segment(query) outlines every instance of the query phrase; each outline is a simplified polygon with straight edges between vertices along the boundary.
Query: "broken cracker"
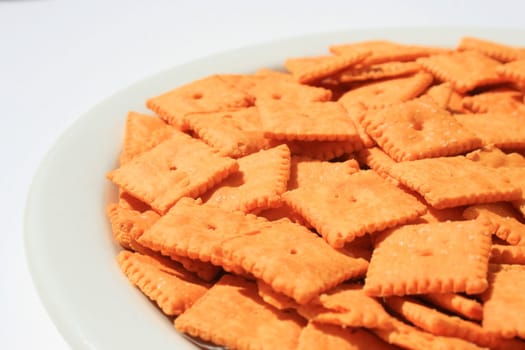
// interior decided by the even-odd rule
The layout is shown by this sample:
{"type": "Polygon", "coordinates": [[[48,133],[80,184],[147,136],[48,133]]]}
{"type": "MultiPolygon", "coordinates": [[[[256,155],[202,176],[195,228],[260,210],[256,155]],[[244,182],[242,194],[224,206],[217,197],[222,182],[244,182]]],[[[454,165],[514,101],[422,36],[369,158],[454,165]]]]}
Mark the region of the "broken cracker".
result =
{"type": "Polygon", "coordinates": [[[371,296],[383,296],[413,294],[464,292],[468,294],[477,294],[482,292],[487,288],[488,284],[486,277],[490,251],[492,226],[480,221],[460,221],[458,222],[447,222],[407,225],[387,230],[376,237],[375,246],[365,281],[364,291],[371,296]]]}

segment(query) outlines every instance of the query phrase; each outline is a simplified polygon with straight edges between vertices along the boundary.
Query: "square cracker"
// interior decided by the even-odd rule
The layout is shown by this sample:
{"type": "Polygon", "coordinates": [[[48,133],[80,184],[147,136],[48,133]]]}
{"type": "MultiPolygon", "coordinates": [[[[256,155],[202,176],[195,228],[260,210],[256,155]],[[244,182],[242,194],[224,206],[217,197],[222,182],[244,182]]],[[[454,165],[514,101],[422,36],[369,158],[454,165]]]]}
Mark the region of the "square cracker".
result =
{"type": "Polygon", "coordinates": [[[345,109],[337,102],[322,102],[300,103],[271,100],[256,101],[259,110],[262,127],[265,136],[271,138],[284,140],[327,141],[356,141],[358,138],[357,132],[352,121],[349,117],[345,109]]]}
{"type": "Polygon", "coordinates": [[[522,290],[525,290],[525,266],[521,265],[491,265],[489,276],[489,288],[483,293],[482,297],[484,309],[484,317],[482,323],[483,328],[489,331],[494,332],[505,338],[509,338],[516,337],[525,338],[525,319],[523,316],[525,313],[525,295],[522,290]]]}
{"type": "Polygon", "coordinates": [[[477,300],[466,297],[460,294],[452,293],[428,293],[419,297],[431,304],[435,305],[454,314],[456,314],[469,319],[480,321],[483,317],[483,309],[481,304],[477,300]]]}
{"type": "Polygon", "coordinates": [[[475,114],[456,114],[455,118],[463,127],[481,139],[483,146],[492,145],[502,149],[525,148],[525,114],[513,114],[501,112],[499,113],[475,114]]]}
{"type": "Polygon", "coordinates": [[[122,166],[108,173],[107,177],[116,184],[134,196],[148,204],[159,213],[164,214],[176,201],[185,196],[196,197],[238,169],[238,165],[235,160],[217,155],[209,146],[181,132],[175,131],[173,136],[159,145],[135,158],[122,166]]]}
{"type": "Polygon", "coordinates": [[[280,196],[286,189],[290,171],[290,151],[286,145],[280,145],[273,148],[257,152],[238,159],[239,170],[231,175],[219,184],[201,196],[204,203],[221,207],[226,210],[240,210],[246,213],[256,209],[259,210],[278,206],[281,202],[280,196]]]}
{"type": "Polygon", "coordinates": [[[364,81],[376,80],[388,78],[393,78],[416,73],[421,69],[419,64],[415,62],[399,62],[389,62],[367,66],[357,65],[338,73],[334,78],[340,83],[346,83],[364,81]]]}
{"type": "Polygon", "coordinates": [[[354,140],[340,141],[307,141],[297,140],[285,141],[291,151],[292,155],[308,157],[313,159],[324,160],[328,161],[342,156],[346,154],[350,154],[355,151],[361,149],[363,145],[359,139],[354,140]]]}
{"type": "Polygon", "coordinates": [[[520,59],[525,59],[525,51],[523,48],[515,47],[497,42],[475,37],[463,37],[459,43],[457,49],[460,51],[476,51],[501,62],[508,62],[520,59]]]}
{"type": "Polygon", "coordinates": [[[252,96],[226,83],[217,75],[213,75],[192,82],[155,97],[148,99],[146,103],[147,107],[152,110],[163,119],[170,124],[185,128],[184,116],[192,113],[213,112],[235,110],[253,105],[254,99],[252,96]]]}
{"type": "Polygon", "coordinates": [[[185,122],[192,131],[202,140],[212,147],[216,149],[219,155],[235,158],[239,158],[263,149],[269,148],[270,144],[269,140],[265,138],[261,129],[261,124],[257,108],[253,107],[249,107],[235,111],[224,112],[198,113],[188,115],[184,117],[185,122]]]}
{"type": "Polygon", "coordinates": [[[365,128],[367,133],[375,140],[380,147],[396,161],[402,161],[460,154],[472,150],[481,146],[481,140],[467,128],[462,126],[449,112],[436,106],[435,104],[415,100],[400,104],[386,107],[380,110],[370,111],[363,115],[361,123],[365,128]]]}
{"type": "Polygon", "coordinates": [[[194,337],[233,349],[296,349],[301,331],[306,323],[296,314],[279,310],[263,302],[257,294],[256,284],[237,276],[225,275],[200,299],[187,311],[175,319],[175,328],[194,337]]]}
{"type": "Polygon", "coordinates": [[[180,314],[190,307],[201,297],[206,293],[210,285],[197,278],[192,274],[181,267],[178,267],[173,264],[167,265],[149,256],[122,250],[117,257],[118,264],[131,283],[137,287],[147,296],[158,305],[165,315],[171,316],[180,314]]]}
{"type": "Polygon", "coordinates": [[[423,93],[432,82],[434,78],[430,74],[423,72],[406,77],[369,82],[356,87],[347,92],[339,98],[339,102],[348,110],[352,110],[352,105],[360,103],[369,109],[382,108],[389,105],[407,101],[416,97],[423,93]]]}
{"type": "Polygon", "coordinates": [[[477,294],[482,292],[487,288],[488,283],[486,278],[490,251],[492,226],[480,221],[456,221],[411,225],[407,225],[387,230],[376,237],[375,247],[366,277],[364,290],[370,296],[383,296],[413,294],[464,292],[468,294],[477,294]]]}
{"type": "Polygon", "coordinates": [[[449,102],[450,102],[453,91],[452,84],[446,82],[436,85],[432,86],[422,95],[421,95],[420,99],[425,101],[432,102],[442,109],[448,109],[449,102]]]}
{"type": "Polygon", "coordinates": [[[331,246],[341,248],[346,242],[350,242],[357,237],[408,222],[418,217],[426,211],[426,207],[414,197],[388,182],[373,171],[369,170],[345,176],[332,183],[320,183],[314,187],[302,187],[283,193],[284,201],[304,217],[323,237],[331,246]]]}
{"type": "Polygon", "coordinates": [[[501,201],[517,200],[521,198],[521,189],[512,182],[508,176],[498,170],[481,165],[462,156],[442,157],[402,162],[391,165],[385,170],[404,185],[414,191],[419,193],[434,208],[441,209],[471,204],[486,203],[501,201]]]}
{"type": "Polygon", "coordinates": [[[360,62],[368,56],[370,52],[364,51],[356,51],[355,53],[342,56],[324,56],[310,57],[290,58],[285,61],[285,66],[295,78],[299,82],[304,84],[314,82],[345,69],[360,62]]]}
{"type": "MultiPolygon", "coordinates": [[[[525,84],[525,58],[497,67],[497,72],[503,77],[511,81],[515,82],[519,84],[525,84]]],[[[525,57],[525,50],[524,55],[525,57]]]]}
{"type": "Polygon", "coordinates": [[[451,82],[456,90],[460,92],[466,92],[478,87],[488,85],[500,83],[506,81],[497,72],[497,68],[501,63],[489,57],[475,51],[464,51],[421,58],[416,61],[426,70],[433,74],[438,80],[451,82]]]}
{"type": "Polygon", "coordinates": [[[224,240],[216,250],[217,254],[223,259],[239,266],[257,278],[262,280],[276,291],[292,298],[300,304],[305,304],[319,294],[332,288],[345,280],[364,276],[368,265],[366,260],[358,258],[353,258],[329,246],[319,237],[301,225],[295,224],[286,219],[266,223],[254,234],[234,237],[228,240],[224,240]]]}
{"type": "Polygon", "coordinates": [[[513,88],[505,87],[496,88],[471,96],[467,96],[463,97],[462,102],[463,107],[472,112],[477,113],[515,113],[518,111],[525,111],[525,106],[523,103],[523,93],[513,88]]]}
{"type": "Polygon", "coordinates": [[[312,350],[327,349],[350,350],[366,350],[370,349],[377,350],[394,350],[399,348],[384,342],[371,333],[364,330],[344,328],[336,326],[324,324],[318,324],[311,321],[302,331],[299,340],[299,344],[296,350],[312,350]]]}
{"type": "Polygon", "coordinates": [[[148,210],[141,212],[128,208],[122,206],[118,204],[112,203],[108,205],[106,212],[110,222],[114,239],[123,247],[127,249],[131,249],[130,243],[135,240],[143,234],[143,232],[153,225],[159,218],[159,214],[152,210],[148,210]]]}
{"type": "Polygon", "coordinates": [[[127,162],[136,156],[152,148],[170,137],[174,128],[166,123],[161,119],[156,117],[138,113],[132,111],[127,114],[124,138],[121,154],[119,158],[119,162],[121,165],[127,162]]]}

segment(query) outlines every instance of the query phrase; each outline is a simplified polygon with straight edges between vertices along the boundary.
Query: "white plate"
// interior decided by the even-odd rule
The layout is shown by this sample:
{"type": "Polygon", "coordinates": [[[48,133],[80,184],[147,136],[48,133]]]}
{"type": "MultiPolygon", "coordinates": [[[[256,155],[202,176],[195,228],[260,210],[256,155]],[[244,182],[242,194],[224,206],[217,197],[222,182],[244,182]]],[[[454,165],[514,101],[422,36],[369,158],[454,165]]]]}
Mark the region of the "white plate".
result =
{"type": "Polygon", "coordinates": [[[461,36],[470,35],[525,46],[525,30],[411,28],[413,29],[378,29],[324,34],[290,39],[242,49],[198,60],[161,73],[137,83],[107,99],[83,115],[61,137],[44,159],[34,179],[28,200],[25,221],[25,237],[27,257],[35,285],[51,317],[66,340],[75,349],[195,349],[192,345],[175,331],[171,323],[137,289],[132,288],[117,266],[115,256],[119,248],[113,243],[105,212],[106,205],[115,195],[115,190],[105,178],[105,174],[115,166],[120,149],[126,114],[129,110],[144,111],[144,102],[147,98],[192,80],[214,73],[248,73],[262,67],[277,68],[287,57],[324,54],[330,44],[372,39],[388,39],[402,42],[455,47],[461,36]]]}

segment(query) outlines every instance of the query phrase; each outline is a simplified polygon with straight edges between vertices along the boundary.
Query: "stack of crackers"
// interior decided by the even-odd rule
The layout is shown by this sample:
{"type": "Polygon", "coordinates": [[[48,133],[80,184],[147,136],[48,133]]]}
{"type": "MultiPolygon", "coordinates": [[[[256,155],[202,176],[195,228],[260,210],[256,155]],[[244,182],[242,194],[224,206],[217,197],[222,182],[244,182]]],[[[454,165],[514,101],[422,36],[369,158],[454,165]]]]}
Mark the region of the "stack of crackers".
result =
{"type": "Polygon", "coordinates": [[[173,319],[176,329],[194,338],[235,349],[525,349],[525,49],[474,38],[463,38],[456,49],[408,45],[385,41],[371,41],[331,46],[329,55],[286,59],[286,72],[262,69],[252,74],[221,74],[205,77],[146,101],[154,116],[129,112],[119,167],[106,175],[119,189],[118,201],[107,206],[115,240],[124,248],[116,259],[128,279],[173,319]]]}

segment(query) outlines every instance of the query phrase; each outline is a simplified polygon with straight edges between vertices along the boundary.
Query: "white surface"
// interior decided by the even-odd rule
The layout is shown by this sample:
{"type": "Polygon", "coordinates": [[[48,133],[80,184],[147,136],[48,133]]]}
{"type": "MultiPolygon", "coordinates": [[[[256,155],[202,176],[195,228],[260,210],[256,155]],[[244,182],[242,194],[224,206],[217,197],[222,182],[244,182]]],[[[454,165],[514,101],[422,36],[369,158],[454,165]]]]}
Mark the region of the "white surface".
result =
{"type": "Polygon", "coordinates": [[[0,338],[4,349],[22,349],[39,348],[60,350],[68,348],[44,310],[29,276],[22,242],[24,207],[29,185],[38,165],[59,135],[83,113],[98,102],[131,83],[158,71],[209,54],[254,43],[303,34],[357,28],[407,27],[424,26],[506,27],[525,28],[525,3],[521,1],[436,1],[431,3],[419,1],[368,1],[367,4],[337,1],[300,2],[268,1],[254,3],[246,1],[117,1],[14,0],[0,2],[0,127],[2,171],[0,177],[2,199],[0,210],[3,228],[0,234],[0,338]]]}

